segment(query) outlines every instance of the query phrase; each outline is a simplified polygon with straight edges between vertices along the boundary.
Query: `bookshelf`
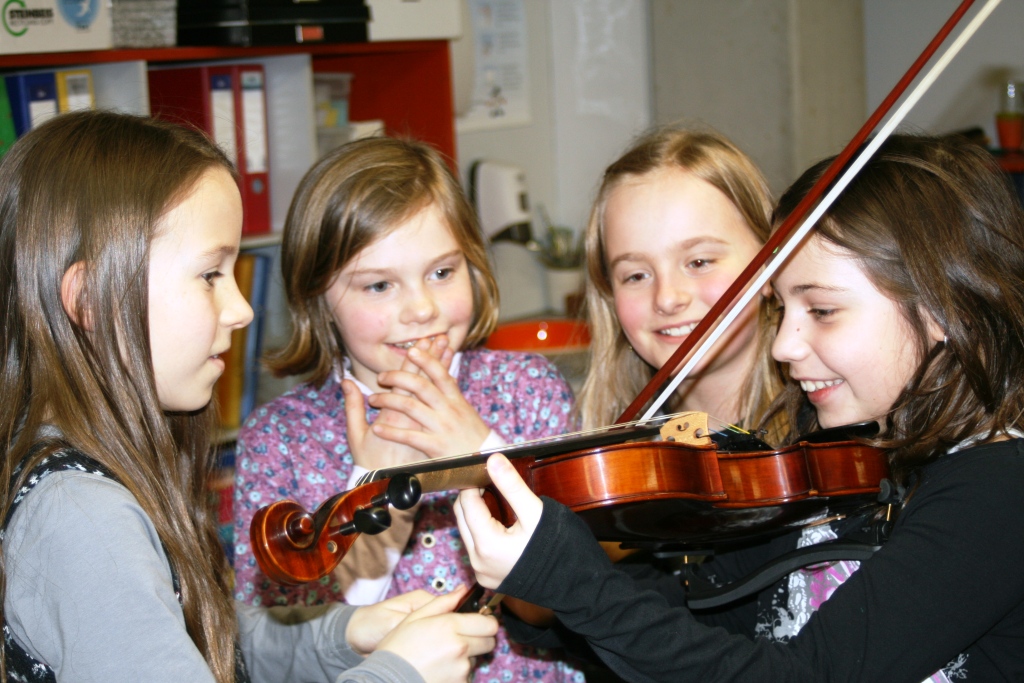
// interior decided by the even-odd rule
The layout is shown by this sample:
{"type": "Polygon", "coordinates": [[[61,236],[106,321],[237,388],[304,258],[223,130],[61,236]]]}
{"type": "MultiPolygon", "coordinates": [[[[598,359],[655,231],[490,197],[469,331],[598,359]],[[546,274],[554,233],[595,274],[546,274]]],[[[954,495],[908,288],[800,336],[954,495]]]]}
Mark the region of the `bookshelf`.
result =
{"type": "Polygon", "coordinates": [[[351,120],[383,119],[388,134],[414,137],[434,145],[455,164],[454,115],[448,41],[424,40],[365,43],[248,47],[185,47],[64,52],[0,55],[0,71],[85,67],[92,69],[97,107],[149,115],[147,69],[151,66],[227,61],[252,61],[262,63],[267,73],[267,118],[271,159],[271,209],[273,230],[280,231],[292,195],[300,178],[315,160],[315,126],[312,86],[312,71],[351,73],[354,77],[350,109],[351,120]]]}
{"type": "Polygon", "coordinates": [[[389,134],[406,134],[431,143],[453,160],[455,156],[454,116],[448,42],[443,40],[249,47],[185,47],[66,52],[0,55],[0,70],[13,70],[140,62],[146,64],[226,60],[242,60],[291,55],[308,55],[315,71],[342,71],[354,74],[354,95],[350,105],[352,120],[383,119],[389,134]]]}

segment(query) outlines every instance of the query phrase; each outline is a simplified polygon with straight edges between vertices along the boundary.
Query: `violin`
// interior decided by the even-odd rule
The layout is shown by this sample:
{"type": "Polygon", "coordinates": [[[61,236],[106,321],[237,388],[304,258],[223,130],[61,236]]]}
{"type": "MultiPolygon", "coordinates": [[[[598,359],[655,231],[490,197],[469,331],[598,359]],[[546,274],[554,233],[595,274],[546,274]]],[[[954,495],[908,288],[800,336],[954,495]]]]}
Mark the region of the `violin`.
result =
{"type": "MultiPolygon", "coordinates": [[[[685,413],[638,426],[616,427],[597,433],[562,437],[502,450],[536,495],[554,498],[581,516],[599,540],[656,547],[668,544],[693,547],[775,533],[806,525],[825,516],[848,515],[879,506],[879,493],[890,472],[885,453],[856,439],[871,437],[877,429],[875,422],[818,432],[776,451],[751,436],[738,437],[708,430],[706,413],[685,413]],[[660,441],[641,441],[657,432],[660,441]]],[[[369,473],[355,489],[333,496],[311,513],[292,500],[279,501],[257,510],[250,531],[254,554],[265,575],[281,584],[299,584],[319,579],[332,571],[360,533],[376,534],[390,526],[389,505],[404,510],[416,504],[423,493],[490,486],[485,464],[489,453],[426,461],[369,473]]],[[[497,518],[507,525],[515,521],[511,509],[495,495],[488,501],[497,518]]]]}
{"type": "MultiPolygon", "coordinates": [[[[696,543],[734,539],[811,523],[825,515],[844,514],[884,504],[889,472],[886,454],[850,436],[824,432],[782,449],[718,446],[704,424],[691,414],[669,424],[659,443],[630,443],[651,434],[655,413],[814,226],[832,202],[902,120],[960,48],[1000,2],[988,1],[869,143],[868,138],[974,3],[964,0],[903,77],[755,257],[616,422],[630,422],[647,406],[639,426],[615,425],[599,437],[587,436],[523,450],[502,449],[535,493],[561,501],[582,516],[600,540],[634,543],[696,543]]],[[[257,511],[250,532],[254,554],[264,574],[280,583],[295,584],[319,579],[334,568],[360,533],[379,533],[390,524],[389,505],[402,510],[413,507],[424,492],[489,486],[485,466],[486,454],[429,461],[379,473],[355,489],[333,496],[311,513],[294,501],[279,501],[257,511]]],[[[490,499],[493,514],[509,525],[512,513],[500,500],[490,499]]]]}

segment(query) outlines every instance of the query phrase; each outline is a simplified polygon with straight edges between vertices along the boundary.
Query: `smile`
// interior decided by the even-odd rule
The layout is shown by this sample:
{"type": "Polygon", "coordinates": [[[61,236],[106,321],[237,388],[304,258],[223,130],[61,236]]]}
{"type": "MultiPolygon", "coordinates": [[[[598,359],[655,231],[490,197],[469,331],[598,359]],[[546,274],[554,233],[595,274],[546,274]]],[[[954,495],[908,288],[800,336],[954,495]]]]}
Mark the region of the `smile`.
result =
{"type": "Polygon", "coordinates": [[[658,331],[658,334],[673,337],[681,337],[688,334],[694,330],[698,323],[697,321],[696,321],[689,324],[677,327],[666,328],[658,331]]]}
{"type": "Polygon", "coordinates": [[[841,379],[836,379],[832,380],[823,381],[801,380],[800,382],[800,386],[802,390],[809,393],[838,385],[845,381],[841,379]]]}
{"type": "Polygon", "coordinates": [[[400,342],[388,344],[395,347],[406,350],[413,347],[421,339],[427,339],[431,341],[434,339],[434,336],[429,336],[426,337],[400,342]]]}

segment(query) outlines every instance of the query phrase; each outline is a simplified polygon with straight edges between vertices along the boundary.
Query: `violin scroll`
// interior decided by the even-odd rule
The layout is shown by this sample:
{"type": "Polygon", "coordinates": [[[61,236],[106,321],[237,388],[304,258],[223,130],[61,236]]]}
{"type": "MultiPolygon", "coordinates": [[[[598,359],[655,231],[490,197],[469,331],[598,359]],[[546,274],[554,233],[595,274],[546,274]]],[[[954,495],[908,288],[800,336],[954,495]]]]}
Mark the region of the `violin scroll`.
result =
{"type": "Polygon", "coordinates": [[[312,514],[292,500],[281,500],[259,509],[254,516],[250,529],[250,539],[256,560],[265,575],[278,583],[296,585],[319,579],[334,569],[360,534],[377,534],[389,528],[391,523],[390,506],[403,510],[413,507],[420,499],[422,488],[417,476],[410,474],[399,474],[388,479],[369,483],[331,497],[312,514]]]}

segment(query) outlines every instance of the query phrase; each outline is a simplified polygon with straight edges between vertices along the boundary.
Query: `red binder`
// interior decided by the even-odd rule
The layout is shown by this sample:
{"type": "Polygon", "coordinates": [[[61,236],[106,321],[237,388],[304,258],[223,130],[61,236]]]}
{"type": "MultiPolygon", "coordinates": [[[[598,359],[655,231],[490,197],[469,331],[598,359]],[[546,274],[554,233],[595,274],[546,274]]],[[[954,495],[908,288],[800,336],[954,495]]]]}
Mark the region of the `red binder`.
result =
{"type": "Polygon", "coordinates": [[[148,72],[150,104],[152,116],[195,127],[207,133],[221,147],[237,168],[240,176],[239,187],[242,198],[244,215],[243,235],[263,234],[270,231],[269,162],[266,117],[265,76],[261,64],[222,64],[213,65],[167,68],[153,67],[148,72]]]}

